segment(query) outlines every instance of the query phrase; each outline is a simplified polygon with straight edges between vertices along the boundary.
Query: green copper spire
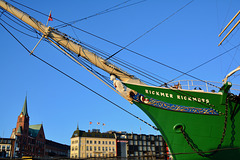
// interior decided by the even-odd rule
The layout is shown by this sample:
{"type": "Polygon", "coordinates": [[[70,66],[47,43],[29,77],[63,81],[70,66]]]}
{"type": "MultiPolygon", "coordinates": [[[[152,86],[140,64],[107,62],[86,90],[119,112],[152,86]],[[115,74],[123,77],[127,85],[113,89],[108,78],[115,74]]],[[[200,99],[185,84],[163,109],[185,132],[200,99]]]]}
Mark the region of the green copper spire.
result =
{"type": "Polygon", "coordinates": [[[27,95],[25,98],[25,101],[21,112],[24,116],[28,116],[27,107],[27,95]]]}

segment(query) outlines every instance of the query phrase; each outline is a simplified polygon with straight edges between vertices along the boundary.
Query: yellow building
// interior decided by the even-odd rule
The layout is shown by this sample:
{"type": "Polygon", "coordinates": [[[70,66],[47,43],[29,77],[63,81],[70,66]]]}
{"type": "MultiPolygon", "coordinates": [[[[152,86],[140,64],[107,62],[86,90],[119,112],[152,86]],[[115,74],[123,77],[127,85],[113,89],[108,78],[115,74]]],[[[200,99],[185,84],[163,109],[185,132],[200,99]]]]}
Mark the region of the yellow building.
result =
{"type": "Polygon", "coordinates": [[[100,133],[100,131],[95,129],[91,133],[90,131],[86,132],[81,130],[80,131],[78,127],[77,128],[74,132],[71,138],[71,145],[70,158],[81,158],[100,157],[116,157],[116,150],[117,150],[116,146],[117,146],[116,142],[116,138],[115,134],[105,133],[100,133]]]}

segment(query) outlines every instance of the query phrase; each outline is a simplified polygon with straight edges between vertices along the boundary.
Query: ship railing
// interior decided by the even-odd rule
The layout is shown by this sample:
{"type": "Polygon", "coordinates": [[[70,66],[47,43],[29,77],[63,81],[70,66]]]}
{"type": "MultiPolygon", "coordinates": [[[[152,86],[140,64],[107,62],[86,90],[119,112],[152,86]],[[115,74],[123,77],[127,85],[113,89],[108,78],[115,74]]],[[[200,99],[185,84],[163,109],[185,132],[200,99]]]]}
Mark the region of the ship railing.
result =
{"type": "MultiPolygon", "coordinates": [[[[199,92],[203,91],[204,92],[218,92],[219,90],[219,88],[221,88],[223,84],[222,82],[207,81],[191,80],[177,80],[179,81],[174,81],[168,84],[174,88],[174,86],[179,86],[177,87],[182,89],[189,90],[198,90],[199,92]]],[[[235,94],[239,94],[240,92],[240,85],[236,84],[232,84],[232,86],[230,90],[231,93],[235,94]]]]}

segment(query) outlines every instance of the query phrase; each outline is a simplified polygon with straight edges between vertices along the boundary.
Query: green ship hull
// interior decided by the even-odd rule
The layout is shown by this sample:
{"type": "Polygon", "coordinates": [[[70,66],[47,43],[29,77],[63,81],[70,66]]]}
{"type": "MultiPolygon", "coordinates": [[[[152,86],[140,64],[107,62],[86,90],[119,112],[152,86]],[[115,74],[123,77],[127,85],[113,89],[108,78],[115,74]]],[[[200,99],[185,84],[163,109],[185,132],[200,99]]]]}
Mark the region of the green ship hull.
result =
{"type": "Polygon", "coordinates": [[[227,93],[231,86],[230,82],[223,86],[221,90],[217,93],[189,90],[174,89],[159,87],[153,87],[131,84],[125,83],[126,86],[139,93],[135,96],[134,103],[147,114],[157,127],[166,141],[174,159],[177,160],[198,160],[211,159],[215,160],[238,159],[240,158],[240,133],[239,96],[231,95],[227,93]]]}

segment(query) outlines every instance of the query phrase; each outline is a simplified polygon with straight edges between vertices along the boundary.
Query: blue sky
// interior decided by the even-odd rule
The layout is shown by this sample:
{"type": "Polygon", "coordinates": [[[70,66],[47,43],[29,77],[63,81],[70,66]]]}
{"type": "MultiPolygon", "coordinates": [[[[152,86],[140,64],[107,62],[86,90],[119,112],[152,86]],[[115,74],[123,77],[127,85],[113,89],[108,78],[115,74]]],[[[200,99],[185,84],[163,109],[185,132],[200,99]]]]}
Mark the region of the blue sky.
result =
{"type": "MultiPolygon", "coordinates": [[[[1,109],[0,124],[0,137],[10,137],[12,129],[16,127],[17,118],[21,111],[26,94],[31,125],[43,123],[46,138],[61,143],[70,144],[70,138],[78,123],[81,130],[87,131],[89,127],[89,121],[93,122],[91,129],[98,128],[104,131],[113,130],[149,134],[160,134],[145,124],[103,99],[54,70],[27,53],[25,49],[5,31],[3,27],[0,27],[1,34],[0,39],[1,48],[0,61],[1,74],[0,85],[0,105],[1,109]],[[107,124],[102,128],[102,123],[107,124]],[[101,123],[98,127],[97,122],[101,123]]],[[[239,34],[237,28],[222,46],[217,46],[221,40],[218,36],[221,30],[239,10],[240,1],[236,0],[196,0],[128,47],[130,49],[182,71],[186,72],[239,44],[239,34]]],[[[98,36],[123,46],[128,44],[157,24],[191,1],[188,0],[171,0],[167,1],[147,0],[138,4],[84,20],[74,24],[78,27],[98,36]]],[[[45,42],[41,42],[35,51],[36,55],[42,58],[102,95],[153,125],[151,121],[140,109],[126,101],[82,68],[74,63],[57,50],[45,42]]],[[[98,0],[73,0],[68,2],[61,0],[57,2],[44,0],[38,1],[17,1],[46,14],[52,9],[52,16],[65,22],[76,20],[89,16],[121,3],[124,1],[98,0]]],[[[200,79],[220,82],[228,72],[240,65],[238,47],[213,61],[189,73],[200,79]]],[[[168,81],[180,75],[180,73],[137,56],[127,51],[122,51],[116,56],[167,79],[168,81]]],[[[112,54],[119,50],[120,48],[102,41],[94,37],[74,29],[67,27],[59,30],[85,42],[112,54]]],[[[35,46],[38,40],[21,34],[8,27],[21,41],[30,50],[35,46]]],[[[46,17],[14,3],[7,1],[46,24],[46,17]]],[[[54,19],[49,25],[54,27],[62,23],[54,19]]],[[[232,82],[239,84],[239,78],[235,77],[232,82]]],[[[132,0],[124,5],[130,4],[141,1],[132,0]]],[[[178,79],[193,79],[190,77],[184,76],[178,79]]]]}

